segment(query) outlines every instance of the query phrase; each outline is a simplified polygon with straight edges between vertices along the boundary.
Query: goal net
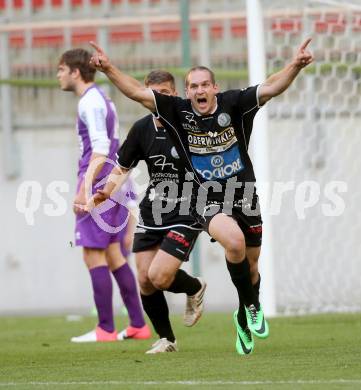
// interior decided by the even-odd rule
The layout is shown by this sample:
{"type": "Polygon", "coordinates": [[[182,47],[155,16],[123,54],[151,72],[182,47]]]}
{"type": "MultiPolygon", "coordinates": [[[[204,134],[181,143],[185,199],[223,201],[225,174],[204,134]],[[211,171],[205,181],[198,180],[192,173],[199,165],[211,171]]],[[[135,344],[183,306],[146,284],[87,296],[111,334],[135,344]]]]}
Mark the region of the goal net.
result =
{"type": "Polygon", "coordinates": [[[276,306],[278,313],[314,313],[332,311],[352,311],[361,309],[361,239],[361,182],[360,178],[361,156],[361,7],[346,1],[285,1],[271,2],[263,1],[267,68],[270,73],[286,64],[305,37],[313,37],[310,47],[315,57],[315,63],[301,74],[286,92],[269,103],[269,144],[271,195],[267,207],[272,222],[273,266],[276,306]]]}

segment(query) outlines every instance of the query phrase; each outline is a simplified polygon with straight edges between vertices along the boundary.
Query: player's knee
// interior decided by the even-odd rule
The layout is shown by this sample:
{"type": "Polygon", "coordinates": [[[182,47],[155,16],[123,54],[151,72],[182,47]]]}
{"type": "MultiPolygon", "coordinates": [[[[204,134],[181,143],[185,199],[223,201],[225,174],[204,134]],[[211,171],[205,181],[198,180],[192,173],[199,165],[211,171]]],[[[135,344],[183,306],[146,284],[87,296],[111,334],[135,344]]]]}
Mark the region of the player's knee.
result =
{"type": "Polygon", "coordinates": [[[244,236],[239,234],[235,234],[229,236],[224,244],[225,249],[227,253],[228,253],[233,256],[231,257],[239,258],[243,259],[245,256],[245,252],[246,248],[244,236]]]}
{"type": "Polygon", "coordinates": [[[168,288],[171,283],[171,278],[165,273],[155,273],[150,271],[148,274],[149,279],[154,287],[159,290],[164,290],[168,288]]]}
{"type": "Polygon", "coordinates": [[[138,277],[137,277],[139,285],[141,291],[147,291],[153,287],[152,283],[148,276],[147,272],[138,272],[138,277]]]}

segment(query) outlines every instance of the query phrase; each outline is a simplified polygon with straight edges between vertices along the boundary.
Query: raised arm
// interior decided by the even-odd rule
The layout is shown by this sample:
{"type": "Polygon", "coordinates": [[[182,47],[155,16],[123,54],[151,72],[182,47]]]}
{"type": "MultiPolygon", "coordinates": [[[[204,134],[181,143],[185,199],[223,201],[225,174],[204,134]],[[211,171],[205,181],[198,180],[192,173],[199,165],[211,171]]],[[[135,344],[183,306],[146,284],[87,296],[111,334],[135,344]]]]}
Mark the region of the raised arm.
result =
{"type": "Polygon", "coordinates": [[[313,62],[313,57],[311,53],[307,51],[307,47],[311,41],[311,38],[307,38],[299,48],[292,62],[286,66],[280,71],[272,75],[260,86],[259,93],[259,101],[260,105],[264,104],[273,97],[277,96],[286,90],[291,84],[301,70],[308,65],[313,62]]]}
{"type": "Polygon", "coordinates": [[[150,89],[145,87],[138,81],[132,77],[122,72],[116,67],[111,62],[100,46],[99,46],[94,42],[90,42],[90,45],[95,49],[90,62],[96,69],[104,73],[115,86],[126,96],[131,99],[140,103],[153,112],[155,111],[155,106],[153,94],[150,89]]]}

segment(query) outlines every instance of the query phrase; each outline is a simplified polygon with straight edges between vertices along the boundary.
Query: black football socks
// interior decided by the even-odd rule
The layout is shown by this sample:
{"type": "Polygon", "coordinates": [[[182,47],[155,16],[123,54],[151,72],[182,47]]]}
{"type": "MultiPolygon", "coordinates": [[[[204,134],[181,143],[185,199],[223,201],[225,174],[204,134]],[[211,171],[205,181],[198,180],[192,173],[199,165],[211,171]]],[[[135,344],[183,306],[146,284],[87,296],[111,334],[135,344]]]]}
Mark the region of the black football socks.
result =
{"type": "Polygon", "coordinates": [[[183,270],[179,269],[178,270],[172,283],[166,290],[173,293],[186,293],[189,297],[195,294],[199,291],[202,286],[200,282],[197,278],[191,276],[183,270]]]}
{"type": "Polygon", "coordinates": [[[254,287],[251,282],[250,269],[248,261],[246,257],[245,260],[240,263],[231,263],[226,259],[227,267],[231,277],[233,283],[237,290],[239,300],[238,321],[241,327],[244,328],[247,326],[247,321],[245,313],[244,306],[249,306],[253,304],[259,310],[259,303],[254,287]]]}
{"type": "Polygon", "coordinates": [[[260,285],[261,281],[261,277],[259,273],[258,274],[258,280],[254,285],[253,283],[253,288],[256,295],[257,301],[259,302],[260,285]]]}
{"type": "Polygon", "coordinates": [[[148,316],[153,326],[155,331],[159,336],[161,338],[166,338],[168,341],[173,342],[175,341],[175,337],[173,332],[169,318],[169,311],[168,307],[163,291],[159,290],[150,295],[145,295],[141,294],[141,298],[144,310],[148,316]]]}

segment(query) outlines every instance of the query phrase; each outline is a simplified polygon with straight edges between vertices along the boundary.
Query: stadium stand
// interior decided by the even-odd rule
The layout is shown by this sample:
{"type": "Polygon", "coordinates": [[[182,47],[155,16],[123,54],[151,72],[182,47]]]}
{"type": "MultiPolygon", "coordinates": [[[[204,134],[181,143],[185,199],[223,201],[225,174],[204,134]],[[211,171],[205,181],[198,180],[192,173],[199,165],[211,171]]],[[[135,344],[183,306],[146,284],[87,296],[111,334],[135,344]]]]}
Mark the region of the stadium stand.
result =
{"type": "MultiPolygon", "coordinates": [[[[54,76],[54,62],[55,54],[68,47],[87,46],[89,41],[99,39],[99,28],[91,25],[92,20],[104,17],[108,20],[115,18],[129,18],[129,24],[122,23],[107,26],[102,33],[107,39],[109,52],[116,62],[126,70],[148,69],[152,67],[178,67],[182,62],[180,57],[181,37],[181,27],[179,19],[179,1],[169,0],[0,0],[0,14],[9,24],[34,23],[48,21],[55,23],[53,28],[36,29],[22,28],[9,32],[9,46],[12,51],[12,75],[23,77],[47,74],[50,78],[54,76]],[[70,28],[55,27],[57,22],[67,20],[74,22],[74,26],[70,28]],[[90,20],[86,27],[75,26],[77,21],[90,20]],[[169,19],[160,21],[156,18],[169,14],[169,19]],[[141,20],[137,21],[137,16],[141,16],[141,20]]],[[[206,22],[209,33],[211,62],[213,66],[227,67],[229,69],[238,69],[246,63],[246,40],[247,28],[244,10],[245,2],[232,0],[202,0],[190,3],[192,51],[191,56],[193,62],[199,62],[200,42],[200,28],[199,17],[203,17],[206,22]]],[[[355,32],[361,31],[361,12],[355,11],[350,19],[343,14],[331,9],[327,12],[319,12],[315,8],[308,28],[319,34],[342,34],[348,28],[355,32]]],[[[270,33],[282,40],[285,35],[294,37],[295,41],[299,40],[304,29],[302,10],[277,13],[276,7],[269,10],[267,15],[270,33]]],[[[269,59],[276,54],[271,46],[267,48],[269,59]]]]}

